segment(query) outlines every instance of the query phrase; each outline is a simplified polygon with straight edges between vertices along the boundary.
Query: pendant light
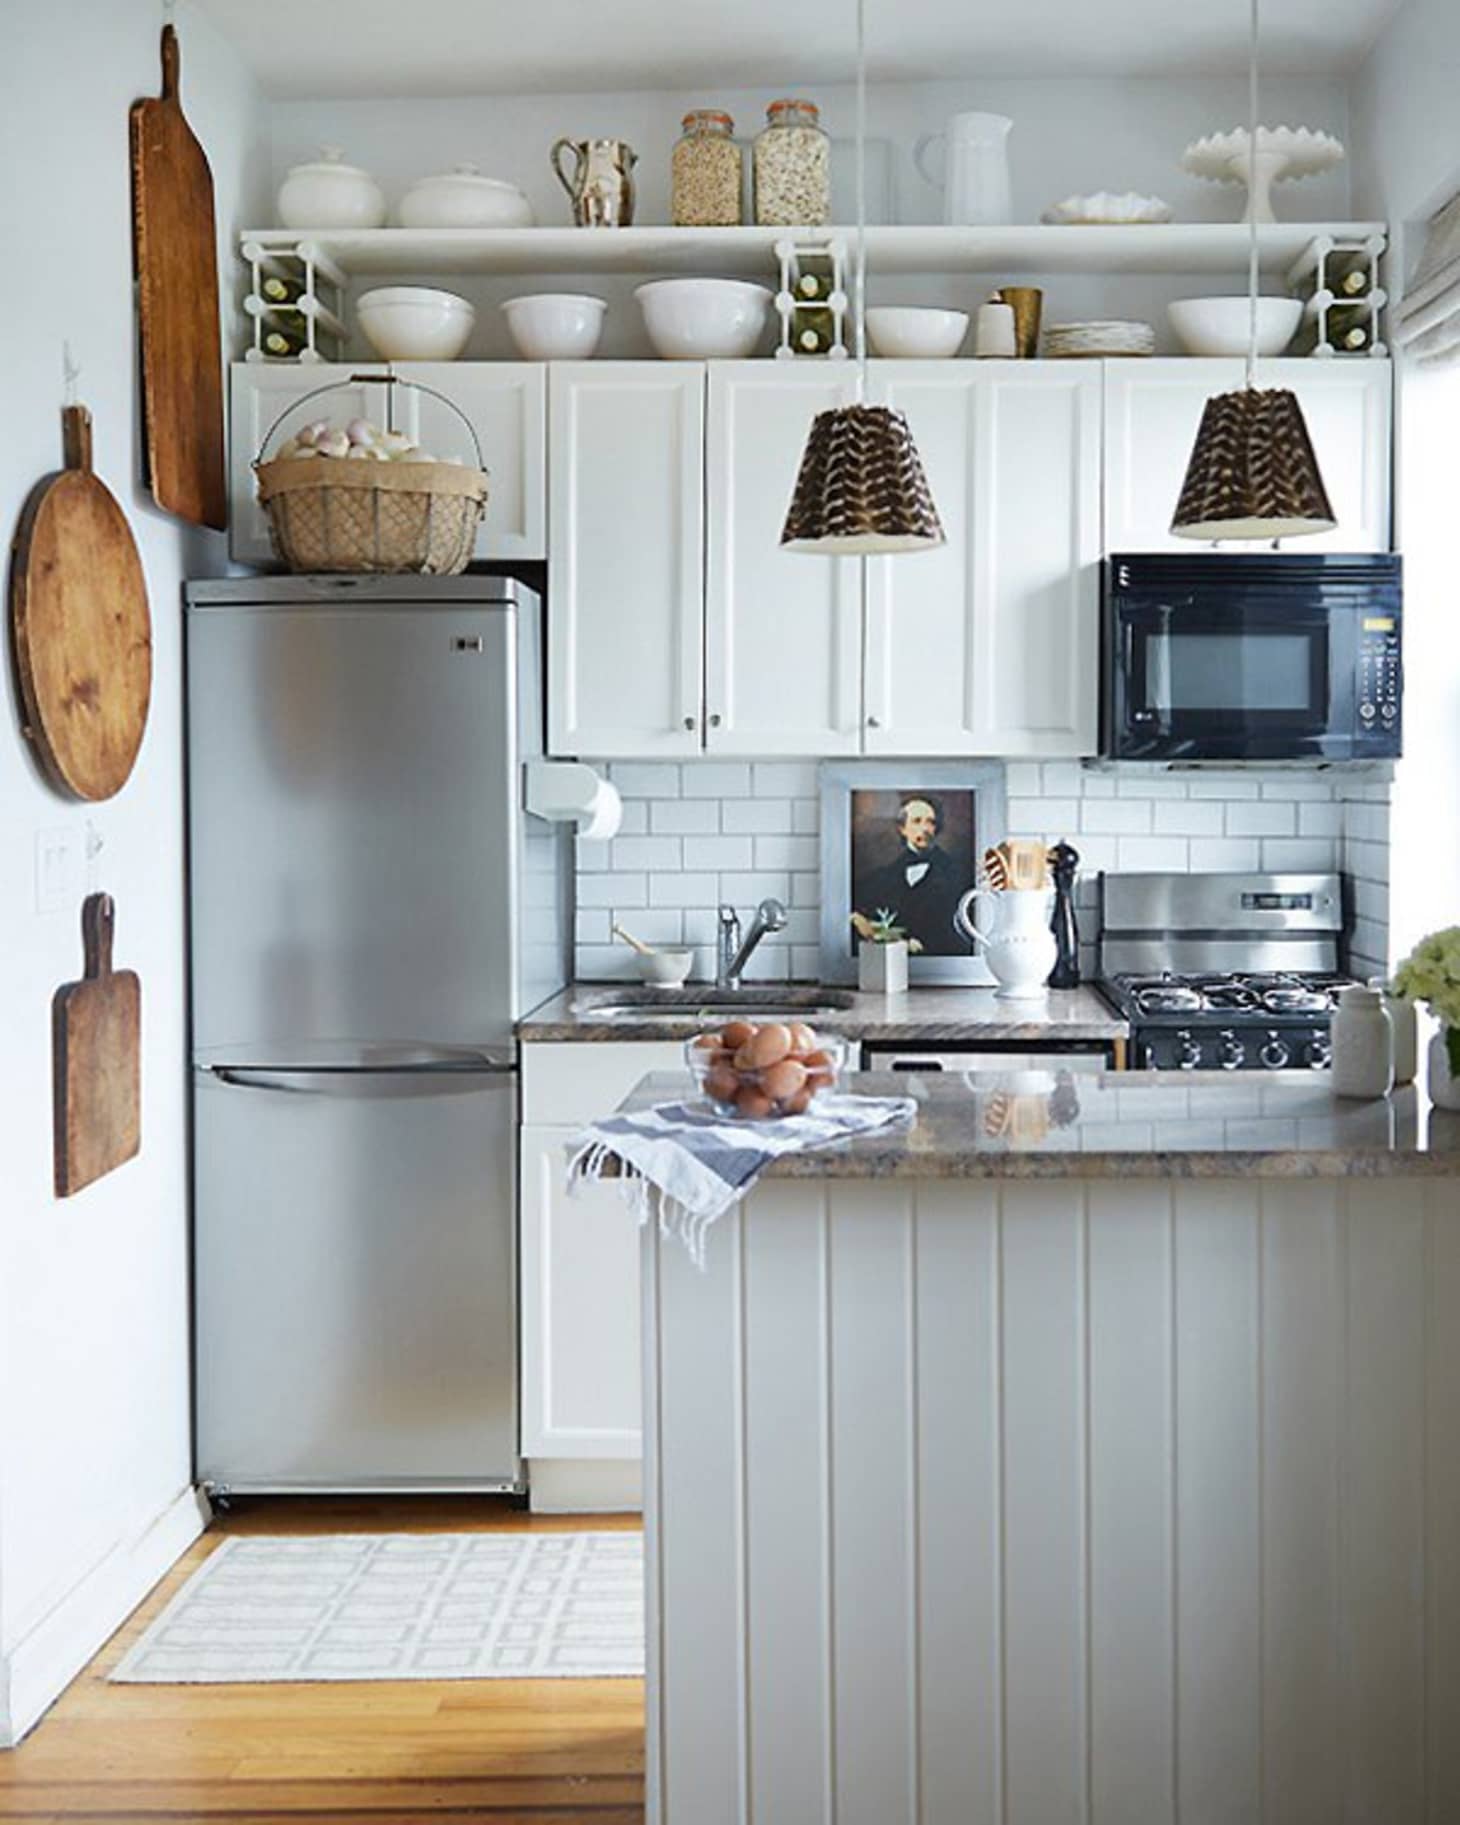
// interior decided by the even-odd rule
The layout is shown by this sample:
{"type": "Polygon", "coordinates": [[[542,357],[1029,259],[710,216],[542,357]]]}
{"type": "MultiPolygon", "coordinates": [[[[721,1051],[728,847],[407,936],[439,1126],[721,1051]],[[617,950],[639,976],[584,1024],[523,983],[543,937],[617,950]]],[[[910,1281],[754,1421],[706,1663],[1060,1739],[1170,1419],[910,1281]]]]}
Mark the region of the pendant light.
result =
{"type": "MultiPolygon", "coordinates": [[[[1206,405],[1171,527],[1173,535],[1198,540],[1270,540],[1329,531],[1336,523],[1299,402],[1292,391],[1256,387],[1258,271],[1258,229],[1255,209],[1249,212],[1248,302],[1249,327],[1244,388],[1212,397],[1206,405]]],[[[1250,0],[1249,67],[1249,193],[1255,195],[1258,133],[1258,0],[1250,0]]]]}
{"type": "Polygon", "coordinates": [[[865,313],[866,246],[865,199],[866,81],[865,0],[857,0],[856,175],[857,228],[853,308],[857,379],[855,404],[820,412],[813,420],[779,543],[786,549],[836,556],[889,554],[934,549],[946,541],[911,432],[903,412],[865,403],[867,368],[865,313]]]}

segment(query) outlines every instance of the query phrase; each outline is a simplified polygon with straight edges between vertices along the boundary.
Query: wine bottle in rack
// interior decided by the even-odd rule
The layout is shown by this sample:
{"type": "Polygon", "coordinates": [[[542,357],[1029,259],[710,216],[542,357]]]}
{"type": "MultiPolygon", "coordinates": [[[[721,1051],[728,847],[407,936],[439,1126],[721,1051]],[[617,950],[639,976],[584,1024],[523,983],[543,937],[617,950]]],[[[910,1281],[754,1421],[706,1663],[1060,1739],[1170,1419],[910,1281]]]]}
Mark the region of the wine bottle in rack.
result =
{"type": "Polygon", "coordinates": [[[825,301],[830,297],[833,281],[830,263],[817,262],[804,267],[797,278],[794,294],[796,301],[791,344],[798,355],[825,356],[835,342],[835,321],[833,313],[825,301]]]}
{"type": "Polygon", "coordinates": [[[270,327],[263,330],[260,345],[264,353],[272,358],[285,359],[299,355],[306,347],[306,338],[299,331],[277,327],[270,327]]]}
{"type": "Polygon", "coordinates": [[[304,287],[299,281],[274,275],[265,275],[260,280],[260,294],[266,303],[276,306],[285,306],[296,304],[303,295],[304,287]]]}

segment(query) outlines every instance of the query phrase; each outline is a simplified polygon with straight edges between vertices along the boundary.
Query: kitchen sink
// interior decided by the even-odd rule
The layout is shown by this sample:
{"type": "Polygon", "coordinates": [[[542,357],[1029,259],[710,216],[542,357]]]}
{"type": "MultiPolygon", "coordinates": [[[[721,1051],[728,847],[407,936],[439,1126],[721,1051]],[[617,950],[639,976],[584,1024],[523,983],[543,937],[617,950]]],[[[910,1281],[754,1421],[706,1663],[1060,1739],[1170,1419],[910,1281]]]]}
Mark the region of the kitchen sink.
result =
{"type": "Polygon", "coordinates": [[[585,999],[574,1002],[572,1011],[581,1018],[630,1023],[651,1020],[681,1022],[697,1018],[727,1018],[740,1013],[756,1020],[810,1020],[848,1011],[856,1004],[851,992],[812,987],[803,990],[766,987],[732,991],[709,988],[623,990],[599,1000],[585,999]]]}

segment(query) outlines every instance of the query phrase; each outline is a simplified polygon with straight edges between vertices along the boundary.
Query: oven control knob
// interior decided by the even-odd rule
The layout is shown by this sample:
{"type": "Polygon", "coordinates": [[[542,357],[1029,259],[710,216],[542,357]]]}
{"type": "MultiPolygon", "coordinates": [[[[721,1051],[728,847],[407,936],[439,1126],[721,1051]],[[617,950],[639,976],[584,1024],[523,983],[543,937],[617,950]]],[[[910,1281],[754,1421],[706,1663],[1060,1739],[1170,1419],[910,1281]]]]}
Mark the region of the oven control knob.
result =
{"type": "Polygon", "coordinates": [[[1242,1041],[1230,1030],[1222,1034],[1218,1044],[1217,1059],[1219,1066],[1225,1070],[1236,1070],[1241,1068],[1245,1060],[1246,1048],[1242,1041]]]}
{"type": "Polygon", "coordinates": [[[1202,1059],[1200,1047],[1189,1032],[1183,1030],[1177,1037],[1176,1060],[1178,1068],[1184,1070],[1195,1070],[1202,1059]]]}
{"type": "Polygon", "coordinates": [[[1270,1032],[1260,1052],[1261,1063],[1266,1068],[1272,1070],[1281,1070],[1289,1063],[1291,1054],[1289,1046],[1276,1031],[1270,1032]]]}
{"type": "Polygon", "coordinates": [[[1323,1070],[1329,1067],[1331,1060],[1331,1045],[1326,1035],[1316,1033],[1304,1050],[1304,1062],[1311,1070],[1323,1070]]]}

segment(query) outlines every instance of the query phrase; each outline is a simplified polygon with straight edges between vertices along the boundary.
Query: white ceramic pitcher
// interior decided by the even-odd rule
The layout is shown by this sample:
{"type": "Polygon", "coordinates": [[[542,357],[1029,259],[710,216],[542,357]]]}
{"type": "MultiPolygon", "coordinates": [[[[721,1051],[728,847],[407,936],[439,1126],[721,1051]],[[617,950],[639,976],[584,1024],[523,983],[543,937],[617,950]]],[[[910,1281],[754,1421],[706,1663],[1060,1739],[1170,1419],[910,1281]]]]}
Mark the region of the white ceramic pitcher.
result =
{"type": "Polygon", "coordinates": [[[962,896],[953,920],[961,935],[983,946],[983,955],[998,985],[995,997],[1008,1000],[1041,998],[1047,993],[1048,979],[1056,960],[1057,948],[1051,925],[1053,898],[1052,890],[1030,889],[995,890],[980,886],[962,896]],[[980,898],[994,902],[995,910],[987,933],[974,922],[975,904],[980,898]]]}
{"type": "Polygon", "coordinates": [[[913,155],[918,170],[930,184],[945,191],[945,222],[952,225],[999,225],[1011,222],[1012,214],[1007,138],[1013,122],[1007,117],[992,113],[968,112],[951,116],[943,133],[925,135],[916,142],[913,155]],[[942,170],[931,168],[925,158],[940,141],[945,145],[942,170]]]}

